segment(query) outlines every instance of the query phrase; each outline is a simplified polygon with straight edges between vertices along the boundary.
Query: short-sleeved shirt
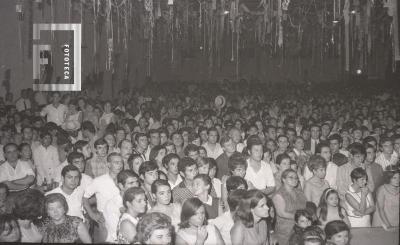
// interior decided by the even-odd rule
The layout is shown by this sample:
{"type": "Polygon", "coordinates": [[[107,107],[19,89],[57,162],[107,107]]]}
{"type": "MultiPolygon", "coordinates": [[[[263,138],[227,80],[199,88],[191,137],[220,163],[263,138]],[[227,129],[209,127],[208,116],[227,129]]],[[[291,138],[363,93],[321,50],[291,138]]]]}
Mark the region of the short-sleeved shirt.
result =
{"type": "Polygon", "coordinates": [[[45,195],[48,195],[53,193],[57,193],[62,194],[65,198],[67,202],[68,206],[68,211],[67,215],[74,216],[81,218],[83,220],[84,218],[83,214],[82,199],[84,192],[84,190],[79,186],[69,195],[62,190],[60,186],[46,193],[45,195]]]}
{"type": "Polygon", "coordinates": [[[23,178],[29,175],[35,176],[35,174],[29,163],[25,161],[18,160],[15,168],[12,167],[8,161],[4,162],[0,167],[0,182],[8,181],[12,181],[23,178]]]}
{"type": "Polygon", "coordinates": [[[260,190],[266,189],[268,187],[275,187],[275,181],[274,177],[273,172],[270,165],[264,161],[261,161],[261,166],[257,173],[254,170],[250,165],[250,159],[246,161],[248,165],[246,172],[245,179],[251,182],[255,187],[256,188],[260,190]]]}
{"type": "Polygon", "coordinates": [[[106,204],[107,202],[108,201],[116,195],[119,195],[120,191],[109,174],[105,174],[103,175],[98,177],[94,179],[92,183],[86,188],[84,195],[85,198],[89,198],[94,195],[96,195],[97,205],[97,209],[101,212],[103,212],[106,204]]]}

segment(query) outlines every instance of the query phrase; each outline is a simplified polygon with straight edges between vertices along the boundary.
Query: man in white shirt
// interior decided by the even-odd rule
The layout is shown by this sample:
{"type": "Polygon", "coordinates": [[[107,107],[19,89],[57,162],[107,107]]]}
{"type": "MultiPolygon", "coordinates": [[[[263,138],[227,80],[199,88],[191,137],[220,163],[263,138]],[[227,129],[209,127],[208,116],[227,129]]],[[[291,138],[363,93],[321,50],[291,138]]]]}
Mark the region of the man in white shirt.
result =
{"type": "Polygon", "coordinates": [[[103,213],[105,220],[105,225],[107,229],[107,235],[106,242],[115,243],[117,242],[117,228],[120,215],[121,217],[123,206],[123,199],[122,199],[124,192],[128,189],[132,187],[139,187],[140,183],[140,179],[138,175],[137,175],[131,170],[122,170],[117,176],[118,187],[120,190],[120,194],[116,195],[106,203],[105,208],[103,213]]]}
{"type": "Polygon", "coordinates": [[[16,102],[16,108],[18,112],[21,112],[26,110],[30,110],[31,108],[31,102],[28,98],[27,90],[26,89],[22,89],[21,92],[21,96],[16,102]]]}
{"type": "Polygon", "coordinates": [[[207,156],[212,158],[217,159],[222,153],[223,155],[223,150],[220,144],[217,142],[219,137],[218,132],[219,131],[215,128],[211,128],[209,129],[208,130],[208,135],[207,142],[202,146],[206,149],[207,153],[207,156]]]}
{"type": "Polygon", "coordinates": [[[81,174],[78,168],[72,165],[68,165],[63,168],[61,172],[62,178],[62,185],[46,193],[46,195],[53,193],[60,193],[65,197],[68,204],[68,210],[67,215],[74,216],[78,217],[84,220],[82,205],[82,198],[85,191],[79,185],[81,177],[81,174]]]}
{"type": "MultiPolygon", "coordinates": [[[[106,203],[116,195],[119,195],[120,191],[117,185],[117,176],[123,168],[123,163],[122,156],[118,153],[110,153],[107,158],[107,162],[109,170],[107,173],[95,178],[91,184],[86,188],[83,198],[83,203],[84,207],[91,219],[95,221],[99,225],[99,229],[104,233],[106,230],[105,223],[105,219],[103,215],[105,208],[106,203]],[[94,195],[96,196],[97,206],[97,210],[93,210],[88,199],[94,195]]],[[[99,240],[107,239],[104,237],[99,240]]],[[[97,241],[100,242],[105,242],[103,241],[97,241]]]]}
{"type": "Polygon", "coordinates": [[[247,143],[249,151],[250,156],[247,162],[248,168],[247,166],[246,174],[244,178],[252,183],[256,189],[263,191],[267,196],[275,191],[275,181],[272,170],[270,165],[264,161],[262,161],[263,153],[263,145],[261,140],[256,136],[249,136],[247,143]]]}
{"type": "Polygon", "coordinates": [[[68,107],[63,104],[60,103],[60,101],[61,97],[59,92],[54,92],[52,96],[52,103],[48,105],[43,108],[40,114],[43,117],[47,116],[47,122],[53,122],[59,126],[61,126],[64,122],[68,109],[68,107]]]}
{"type": "Polygon", "coordinates": [[[57,166],[60,164],[59,159],[57,148],[51,145],[52,141],[52,137],[50,133],[46,131],[40,132],[41,145],[37,147],[33,150],[33,159],[37,169],[37,185],[41,185],[46,177],[46,182],[50,182],[53,178],[53,180],[57,178],[56,171],[57,166]]]}
{"type": "Polygon", "coordinates": [[[375,161],[377,163],[381,166],[384,171],[388,165],[394,165],[398,162],[399,158],[398,154],[394,150],[392,139],[388,137],[382,137],[380,141],[380,144],[382,151],[381,153],[378,153],[375,161]]]}
{"type": "Polygon", "coordinates": [[[79,186],[84,190],[92,183],[93,179],[88,175],[84,173],[85,169],[85,165],[86,165],[85,161],[84,156],[82,153],[76,152],[72,152],[68,154],[67,160],[70,165],[73,165],[78,168],[81,174],[80,184],[79,186]]]}
{"type": "Polygon", "coordinates": [[[35,174],[29,163],[18,159],[18,154],[19,154],[17,145],[13,143],[7,143],[3,148],[5,156],[5,161],[0,167],[0,182],[6,184],[9,188],[10,192],[14,192],[24,190],[30,187],[33,183],[35,178],[35,174]]]}

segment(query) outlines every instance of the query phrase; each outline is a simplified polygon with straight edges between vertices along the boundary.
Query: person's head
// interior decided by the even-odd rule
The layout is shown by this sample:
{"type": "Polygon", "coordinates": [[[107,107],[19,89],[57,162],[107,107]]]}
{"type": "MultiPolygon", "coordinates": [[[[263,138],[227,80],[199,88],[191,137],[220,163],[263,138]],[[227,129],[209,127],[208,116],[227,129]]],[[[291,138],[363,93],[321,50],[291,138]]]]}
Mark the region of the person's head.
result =
{"type": "Polygon", "coordinates": [[[327,223],[324,229],[327,241],[329,241],[335,244],[336,245],[348,245],[348,243],[350,239],[350,230],[348,226],[344,221],[340,220],[336,220],[327,223]]]}
{"type": "Polygon", "coordinates": [[[334,207],[338,208],[339,217],[344,218],[338,192],[334,189],[330,188],[326,188],[323,192],[320,198],[319,204],[320,212],[319,218],[324,221],[326,221],[327,217],[328,207],[334,207]]]}
{"type": "Polygon", "coordinates": [[[312,155],[314,156],[311,156],[309,161],[308,166],[312,173],[316,176],[321,179],[323,179],[325,178],[327,165],[326,161],[322,156],[316,155],[312,155]]]}
{"type": "Polygon", "coordinates": [[[286,186],[291,187],[289,188],[294,188],[298,185],[299,181],[299,178],[296,172],[297,171],[295,171],[291,169],[287,169],[282,172],[281,179],[282,183],[286,186]]]}
{"type": "Polygon", "coordinates": [[[9,162],[15,163],[18,159],[18,153],[19,155],[18,146],[14,143],[7,143],[7,144],[3,146],[3,150],[5,159],[9,162]]]}
{"type": "Polygon", "coordinates": [[[276,159],[276,164],[281,172],[282,171],[283,171],[290,168],[291,160],[289,155],[285,153],[281,154],[279,154],[276,159]]]}
{"type": "Polygon", "coordinates": [[[115,146],[116,148],[116,140],[114,134],[111,132],[109,132],[104,135],[104,140],[106,141],[109,148],[110,149],[114,148],[115,146]]]}
{"type": "Polygon", "coordinates": [[[171,186],[169,184],[167,180],[159,179],[157,180],[155,180],[151,186],[151,191],[155,198],[157,204],[166,205],[170,204],[171,200],[172,194],[171,186]]]}
{"type": "Polygon", "coordinates": [[[363,168],[359,167],[352,170],[350,176],[353,183],[354,184],[361,188],[361,187],[365,187],[367,185],[368,177],[366,172],[363,168]]]}
{"type": "Polygon", "coordinates": [[[123,161],[122,156],[118,153],[112,152],[114,153],[110,153],[107,157],[107,161],[109,172],[110,173],[117,175],[123,168],[123,161]]]}
{"type": "Polygon", "coordinates": [[[206,216],[206,211],[204,206],[202,202],[197,198],[189,198],[183,203],[181,213],[180,219],[181,223],[179,225],[180,228],[185,229],[183,228],[196,227],[200,227],[206,224],[207,221],[206,216]]]}
{"type": "Polygon", "coordinates": [[[73,147],[74,151],[78,152],[83,154],[85,159],[88,159],[92,157],[92,150],[90,146],[88,141],[80,140],[78,140],[74,145],[73,147]]]}
{"type": "Polygon", "coordinates": [[[146,212],[147,201],[146,197],[145,192],[141,187],[132,187],[125,190],[123,197],[123,204],[125,208],[129,210],[137,216],[141,214],[146,212]]]}
{"type": "Polygon", "coordinates": [[[117,182],[119,189],[123,192],[132,187],[139,187],[140,183],[140,179],[139,177],[134,171],[130,170],[122,170],[117,176],[117,182]]]}
{"type": "Polygon", "coordinates": [[[320,135],[320,127],[317,125],[311,125],[310,130],[311,134],[311,138],[317,140],[319,139],[320,135]]]}
{"type": "Polygon", "coordinates": [[[242,177],[238,176],[231,176],[227,178],[226,183],[227,192],[229,193],[230,192],[239,189],[247,190],[248,189],[248,185],[246,180],[242,177]]]}
{"type": "Polygon", "coordinates": [[[201,174],[207,174],[208,176],[210,169],[209,161],[205,158],[199,157],[197,160],[198,173],[201,174]]]}
{"type": "Polygon", "coordinates": [[[62,180],[62,186],[70,190],[74,190],[79,186],[81,178],[81,173],[79,169],[75,166],[70,164],[63,168],[61,172],[62,180]]]}
{"type": "Polygon", "coordinates": [[[149,159],[150,161],[154,161],[159,165],[161,166],[162,165],[162,161],[165,156],[167,151],[165,147],[160,145],[155,145],[151,150],[149,155],[149,159]]]}
{"type": "Polygon", "coordinates": [[[315,153],[319,155],[324,158],[326,162],[329,162],[331,159],[331,150],[329,145],[325,143],[319,143],[316,148],[315,153]]]}
{"type": "Polygon", "coordinates": [[[350,156],[349,159],[353,164],[357,166],[361,166],[363,164],[365,157],[366,153],[365,148],[361,143],[353,143],[348,146],[348,151],[350,152],[350,156]]]}
{"type": "Polygon", "coordinates": [[[282,134],[277,137],[277,144],[279,149],[285,151],[286,151],[289,145],[289,140],[287,136],[282,134]]]}
{"type": "Polygon", "coordinates": [[[11,214],[3,214],[1,215],[0,216],[0,242],[2,243],[15,242],[20,242],[21,238],[21,232],[19,226],[15,217],[11,214]]]}
{"type": "Polygon", "coordinates": [[[215,159],[213,158],[205,157],[207,158],[204,158],[207,163],[208,163],[209,169],[208,175],[209,175],[211,179],[215,178],[218,169],[217,168],[217,163],[215,159]]]}
{"type": "Polygon", "coordinates": [[[199,148],[199,156],[204,158],[207,157],[207,153],[206,149],[202,146],[199,146],[198,150],[199,148]]]}
{"type": "Polygon", "coordinates": [[[29,142],[30,141],[33,139],[33,130],[31,126],[24,126],[21,130],[23,137],[24,140],[29,142]]]}
{"type": "Polygon", "coordinates": [[[52,103],[57,104],[58,102],[59,104],[61,100],[61,96],[59,92],[53,92],[51,97],[52,99],[52,103]]]}
{"type": "Polygon", "coordinates": [[[400,171],[399,164],[395,164],[397,165],[390,165],[387,167],[386,168],[384,172],[384,177],[385,183],[390,185],[394,187],[399,187],[400,175],[400,171]]]}
{"type": "Polygon", "coordinates": [[[342,137],[338,134],[337,133],[330,135],[328,138],[329,144],[331,151],[332,154],[339,152],[339,150],[342,146],[342,137]]]}
{"type": "Polygon", "coordinates": [[[269,217],[269,208],[267,204],[267,198],[264,193],[258,190],[250,190],[246,192],[243,198],[240,202],[235,215],[237,219],[239,219],[245,226],[249,228],[254,226],[254,222],[258,221],[260,219],[269,217]]]}
{"type": "Polygon", "coordinates": [[[228,160],[228,167],[233,177],[234,176],[241,176],[243,179],[246,173],[247,165],[246,159],[244,155],[240,153],[234,153],[228,160]]]}
{"type": "Polygon", "coordinates": [[[70,153],[69,153],[67,157],[67,161],[69,164],[74,166],[77,167],[81,174],[82,173],[83,173],[85,169],[85,157],[82,153],[74,151],[70,153]]]}
{"type": "Polygon", "coordinates": [[[256,161],[261,161],[263,156],[263,146],[262,142],[257,135],[253,135],[255,136],[250,136],[247,141],[247,144],[248,152],[250,156],[250,158],[256,161]]]}
{"type": "Polygon", "coordinates": [[[193,185],[194,195],[198,196],[202,195],[206,193],[208,194],[210,192],[212,184],[211,179],[208,175],[209,174],[199,174],[194,177],[193,185]]]}
{"type": "Polygon", "coordinates": [[[167,245],[171,244],[173,228],[171,222],[171,218],[163,213],[156,212],[152,212],[144,215],[139,221],[137,225],[137,232],[136,239],[140,244],[163,245],[167,245]]]}
{"type": "Polygon", "coordinates": [[[91,121],[83,121],[81,125],[81,127],[82,133],[84,137],[89,137],[89,135],[94,135],[96,133],[96,129],[94,125],[91,121]]]}
{"type": "Polygon", "coordinates": [[[394,151],[392,139],[389,137],[383,137],[381,138],[380,139],[380,143],[381,151],[385,154],[393,154],[393,149],[394,151]]]}
{"type": "Polygon", "coordinates": [[[45,198],[45,209],[47,213],[47,214],[54,222],[58,222],[62,221],[65,217],[65,216],[68,211],[68,204],[65,198],[62,194],[58,193],[54,193],[47,195],[45,198]]]}
{"type": "Polygon", "coordinates": [[[377,149],[378,143],[375,137],[371,136],[368,136],[364,138],[362,142],[365,147],[368,144],[372,145],[375,149],[376,151],[377,149]]]}
{"type": "Polygon", "coordinates": [[[219,136],[218,130],[214,127],[212,127],[208,129],[207,134],[208,136],[207,141],[212,144],[214,144],[218,142],[219,136]]]}
{"type": "Polygon", "coordinates": [[[178,164],[180,159],[178,155],[174,153],[169,153],[163,158],[162,163],[165,168],[170,174],[177,175],[179,174],[178,164]]]}
{"type": "Polygon", "coordinates": [[[131,142],[131,141],[124,139],[119,143],[118,147],[120,148],[120,152],[123,158],[125,159],[127,158],[132,154],[133,150],[133,146],[131,142]]]}
{"type": "Polygon", "coordinates": [[[127,162],[130,169],[136,173],[137,174],[139,174],[139,169],[141,165],[142,165],[144,161],[141,155],[139,154],[133,154],[131,155],[130,155],[127,162]]]}
{"type": "Polygon", "coordinates": [[[294,218],[296,225],[301,228],[304,229],[312,224],[312,215],[307,210],[303,209],[298,209],[300,210],[296,210],[294,218]]]}
{"type": "Polygon", "coordinates": [[[366,145],[365,143],[366,154],[365,161],[366,163],[370,163],[370,164],[375,162],[376,154],[376,148],[372,145],[367,143],[366,145]]]}
{"type": "Polygon", "coordinates": [[[183,141],[182,135],[180,134],[178,133],[180,132],[175,132],[171,134],[171,139],[172,143],[176,146],[174,147],[182,147],[184,142],[183,141]]]}
{"type": "Polygon", "coordinates": [[[324,232],[320,227],[313,225],[314,226],[309,226],[305,228],[302,237],[301,244],[304,245],[325,245],[325,237],[324,232]]]}
{"type": "Polygon", "coordinates": [[[160,144],[162,145],[164,144],[168,141],[169,135],[169,134],[167,130],[163,128],[164,129],[159,129],[160,140],[160,144]]]}
{"type": "Polygon", "coordinates": [[[150,145],[155,146],[160,145],[160,134],[158,130],[154,129],[150,129],[148,133],[148,137],[150,142],[150,145]]]}
{"type": "Polygon", "coordinates": [[[300,151],[304,150],[304,140],[301,136],[297,136],[294,141],[294,144],[293,145],[296,150],[300,151]]]}
{"type": "Polygon", "coordinates": [[[145,185],[149,185],[150,186],[152,185],[154,181],[158,179],[158,166],[156,162],[152,161],[146,161],[140,166],[139,170],[139,174],[141,178],[142,178],[145,185]]]}
{"type": "Polygon", "coordinates": [[[165,143],[164,146],[166,148],[167,154],[174,153],[176,153],[176,149],[175,145],[171,142],[169,142],[169,141],[165,143]]]}
{"type": "Polygon", "coordinates": [[[199,158],[199,153],[198,149],[199,147],[197,145],[193,144],[189,143],[191,144],[189,144],[185,147],[184,152],[185,156],[189,157],[197,161],[199,158]]]}
{"type": "Polygon", "coordinates": [[[147,149],[149,142],[148,144],[148,139],[146,134],[142,133],[137,133],[134,138],[135,140],[135,144],[137,149],[139,149],[143,151],[147,149]]]}
{"type": "Polygon", "coordinates": [[[94,147],[98,156],[103,157],[107,156],[108,151],[109,147],[109,146],[106,140],[102,138],[98,139],[94,142],[94,147]]]}
{"type": "Polygon", "coordinates": [[[198,174],[198,170],[196,162],[192,158],[186,157],[184,157],[180,159],[178,163],[178,169],[181,175],[187,180],[193,180],[196,175],[198,174]]]}
{"type": "Polygon", "coordinates": [[[241,200],[243,199],[247,191],[243,189],[235,189],[237,190],[230,191],[228,195],[227,200],[230,212],[232,213],[236,212],[237,209],[241,200]]]}
{"type": "Polygon", "coordinates": [[[236,143],[229,137],[225,136],[221,138],[220,143],[224,151],[225,152],[229,155],[233,154],[236,150],[236,143]]]}
{"type": "Polygon", "coordinates": [[[20,193],[15,200],[13,210],[13,216],[20,220],[25,220],[34,221],[43,216],[44,206],[44,201],[45,197],[44,197],[43,193],[38,190],[32,189],[28,189],[28,190],[20,193]]]}

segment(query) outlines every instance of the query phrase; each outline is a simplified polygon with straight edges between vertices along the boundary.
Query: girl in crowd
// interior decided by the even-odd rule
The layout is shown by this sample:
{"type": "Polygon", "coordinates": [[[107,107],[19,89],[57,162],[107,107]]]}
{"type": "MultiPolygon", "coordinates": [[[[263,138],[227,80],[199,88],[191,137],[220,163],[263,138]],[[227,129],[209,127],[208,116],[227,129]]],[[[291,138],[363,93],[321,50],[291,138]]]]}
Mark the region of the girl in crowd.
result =
{"type": "Polygon", "coordinates": [[[167,151],[166,148],[160,145],[156,146],[154,146],[151,150],[149,155],[149,159],[150,161],[154,161],[156,162],[159,169],[165,173],[167,173],[167,171],[164,167],[162,161],[165,156],[167,151]]]}
{"type": "Polygon", "coordinates": [[[276,162],[275,166],[277,167],[278,172],[277,172],[274,174],[276,189],[279,189],[281,186],[281,176],[284,170],[291,168],[290,162],[291,160],[288,154],[284,153],[283,154],[279,154],[276,158],[276,162]]]}
{"type": "Polygon", "coordinates": [[[143,164],[144,160],[140,154],[133,154],[129,156],[128,160],[128,164],[129,168],[133,171],[138,175],[139,175],[139,169],[142,164],[143,164]]]}
{"type": "Polygon", "coordinates": [[[145,193],[143,189],[139,187],[131,187],[124,192],[123,200],[123,204],[126,210],[121,216],[117,227],[117,231],[118,243],[123,244],[129,244],[133,242],[136,235],[136,227],[138,223],[139,219],[139,215],[145,213],[147,204],[146,197],[145,193]]]}
{"type": "Polygon", "coordinates": [[[0,215],[0,242],[3,243],[13,242],[16,243],[16,242],[20,242],[21,236],[20,230],[17,222],[13,216],[14,215],[8,214],[2,214],[4,215],[0,215]]]}
{"type": "Polygon", "coordinates": [[[354,169],[350,174],[353,184],[350,185],[345,195],[347,212],[348,212],[351,227],[371,227],[371,213],[374,212],[375,208],[374,202],[370,191],[367,186],[367,174],[365,170],[359,167],[354,169]]]}
{"type": "Polygon", "coordinates": [[[217,217],[218,217],[218,215],[222,214],[222,206],[220,205],[220,201],[218,198],[210,196],[209,194],[212,186],[211,179],[208,175],[204,174],[198,174],[194,179],[193,187],[194,189],[194,193],[197,198],[202,201],[204,206],[206,210],[208,220],[209,219],[213,219],[217,217]]]}
{"type": "Polygon", "coordinates": [[[153,245],[151,244],[163,245],[167,245],[172,243],[172,238],[173,226],[172,228],[170,217],[162,213],[153,212],[144,215],[138,223],[137,228],[137,235],[136,240],[141,244],[146,244],[153,245]]]}
{"type": "Polygon", "coordinates": [[[197,198],[189,198],[184,202],[182,207],[180,229],[177,233],[175,244],[180,245],[189,245],[193,244],[200,245],[224,245],[221,235],[218,229],[213,225],[207,224],[206,215],[206,211],[204,206],[202,202],[197,198]]]}
{"type": "Polygon", "coordinates": [[[108,154],[113,153],[111,152],[115,152],[119,153],[119,149],[116,146],[116,140],[114,134],[111,132],[106,132],[105,136],[104,134],[104,139],[107,143],[108,147],[108,154]]]}
{"type": "Polygon", "coordinates": [[[349,227],[343,221],[339,220],[335,220],[327,223],[324,229],[326,237],[327,243],[327,245],[349,245],[350,231],[349,227]]]}
{"type": "Polygon", "coordinates": [[[171,188],[167,180],[163,180],[159,179],[154,182],[151,187],[151,190],[156,200],[156,205],[148,212],[157,212],[162,213],[166,215],[170,218],[172,224],[175,228],[176,232],[178,229],[178,225],[180,221],[181,206],[177,203],[171,202],[172,194],[171,188]]]}
{"type": "Polygon", "coordinates": [[[313,202],[317,207],[320,199],[322,194],[325,189],[329,188],[329,183],[325,180],[326,170],[326,163],[325,159],[320,156],[315,156],[310,157],[309,167],[313,174],[313,177],[312,177],[305,182],[304,193],[307,199],[307,201],[313,202]]]}
{"type": "Polygon", "coordinates": [[[91,243],[92,241],[88,231],[82,220],[78,217],[66,215],[68,211],[68,206],[67,202],[65,198],[62,194],[58,193],[54,193],[46,196],[45,199],[45,209],[47,213],[47,217],[43,219],[39,222],[38,228],[43,237],[42,242],[45,243],[74,243],[79,241],[83,243],[91,243]]]}
{"type": "Polygon", "coordinates": [[[381,226],[386,229],[389,229],[393,227],[399,226],[399,190],[400,174],[400,170],[398,165],[391,165],[386,168],[385,174],[384,172],[386,183],[379,188],[377,192],[376,209],[373,218],[373,226],[381,226]]]}
{"type": "Polygon", "coordinates": [[[259,245],[268,244],[268,233],[269,233],[266,220],[265,220],[269,215],[269,208],[267,204],[267,199],[264,193],[258,190],[250,190],[245,194],[238,207],[234,217],[235,223],[231,230],[231,236],[232,244],[235,245],[250,244],[259,245]]]}
{"type": "Polygon", "coordinates": [[[297,210],[294,217],[295,221],[295,226],[294,224],[293,229],[290,235],[289,244],[290,245],[300,245],[302,241],[304,230],[305,228],[309,227],[312,223],[312,217],[307,210],[301,209],[297,210]]]}
{"type": "Polygon", "coordinates": [[[322,194],[317,211],[317,216],[323,228],[328,222],[335,220],[341,220],[345,222],[348,226],[350,226],[350,222],[347,215],[346,210],[341,206],[338,192],[334,189],[330,188],[327,188],[322,194]]]}
{"type": "Polygon", "coordinates": [[[282,245],[287,245],[289,239],[288,235],[293,227],[294,223],[294,219],[295,211],[299,209],[306,209],[306,198],[302,192],[296,188],[299,183],[298,177],[296,172],[291,169],[286,169],[282,174],[282,184],[281,188],[277,191],[273,197],[274,207],[275,205],[277,216],[277,222],[275,230],[279,244],[282,245]]]}

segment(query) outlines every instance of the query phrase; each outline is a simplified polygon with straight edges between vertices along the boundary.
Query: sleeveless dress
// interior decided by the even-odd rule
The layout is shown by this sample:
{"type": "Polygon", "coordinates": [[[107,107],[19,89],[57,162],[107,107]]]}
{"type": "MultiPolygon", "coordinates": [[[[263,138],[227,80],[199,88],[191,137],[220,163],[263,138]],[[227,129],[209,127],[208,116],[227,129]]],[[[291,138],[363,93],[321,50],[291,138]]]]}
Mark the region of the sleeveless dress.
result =
{"type": "Polygon", "coordinates": [[[120,232],[119,234],[121,224],[124,220],[128,220],[129,221],[136,226],[137,226],[139,220],[137,218],[133,217],[129,214],[127,213],[123,213],[120,218],[119,223],[118,221],[117,232],[117,236],[118,244],[130,244],[130,243],[120,232]]]}
{"type": "Polygon", "coordinates": [[[65,221],[60,224],[56,224],[49,218],[45,218],[44,220],[40,221],[37,228],[43,237],[42,242],[45,243],[74,243],[79,240],[78,229],[79,224],[83,221],[81,218],[74,216],[70,216],[66,215],[65,221]]]}
{"type": "MultiPolygon", "coordinates": [[[[391,226],[399,226],[399,193],[392,193],[388,191],[386,184],[384,185],[383,185],[379,188],[377,193],[383,192],[384,198],[384,203],[379,203],[379,205],[383,206],[383,209],[389,222],[391,226]]],[[[377,209],[374,213],[373,218],[373,227],[382,226],[382,222],[377,209]]]]}
{"type": "MultiPolygon", "coordinates": [[[[206,225],[206,229],[208,233],[208,235],[204,243],[204,245],[216,245],[217,243],[216,227],[214,225],[208,224],[210,225],[206,225]]],[[[183,229],[181,229],[177,232],[177,236],[178,235],[189,245],[195,244],[196,239],[197,239],[196,235],[190,234],[183,229]]]]}
{"type": "MultiPolygon", "coordinates": [[[[295,197],[294,197],[286,190],[283,185],[276,193],[275,195],[280,195],[284,199],[285,203],[285,211],[289,213],[295,213],[299,209],[305,209],[307,201],[305,195],[299,189],[294,189],[295,197]]],[[[295,223],[294,219],[288,219],[281,217],[277,214],[277,220],[275,229],[275,233],[278,239],[279,245],[287,245],[289,240],[289,235],[295,223]]]]}
{"type": "MultiPolygon", "coordinates": [[[[346,203],[346,208],[348,215],[349,220],[352,228],[355,227],[371,227],[371,218],[369,214],[368,215],[360,216],[356,216],[354,213],[354,209],[346,200],[345,205],[346,203]]],[[[361,202],[361,192],[356,193],[352,186],[350,184],[349,188],[346,193],[350,195],[359,203],[361,202]]],[[[371,193],[368,193],[367,197],[366,206],[367,208],[370,207],[372,198],[371,193]]]]}
{"type": "Polygon", "coordinates": [[[261,220],[252,227],[248,228],[243,225],[240,221],[238,222],[240,226],[243,226],[243,232],[244,232],[243,236],[244,236],[243,240],[243,244],[256,245],[263,245],[268,244],[268,229],[266,221],[264,220],[265,219],[261,220]]]}

